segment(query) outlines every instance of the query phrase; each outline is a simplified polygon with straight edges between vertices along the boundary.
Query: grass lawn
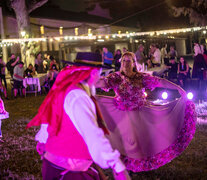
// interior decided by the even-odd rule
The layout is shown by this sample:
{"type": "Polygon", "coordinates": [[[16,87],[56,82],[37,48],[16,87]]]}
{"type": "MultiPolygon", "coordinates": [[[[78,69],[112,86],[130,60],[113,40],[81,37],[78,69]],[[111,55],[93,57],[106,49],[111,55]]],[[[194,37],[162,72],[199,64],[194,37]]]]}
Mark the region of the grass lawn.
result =
{"type": "MultiPolygon", "coordinates": [[[[32,95],[26,98],[20,98],[8,100],[4,100],[6,110],[11,114],[9,119],[2,120],[3,143],[0,143],[0,179],[41,179],[41,162],[40,158],[35,149],[36,142],[34,140],[34,136],[38,129],[39,128],[30,128],[29,130],[25,130],[26,125],[35,115],[40,105],[45,97],[45,95],[34,97],[32,95]]],[[[201,125],[197,125],[196,133],[194,138],[187,149],[182,153],[182,155],[175,159],[170,163],[154,171],[137,173],[131,174],[133,179],[193,179],[207,179],[207,126],[201,125]]],[[[109,170],[105,171],[109,175],[109,179],[113,179],[109,170]]]]}

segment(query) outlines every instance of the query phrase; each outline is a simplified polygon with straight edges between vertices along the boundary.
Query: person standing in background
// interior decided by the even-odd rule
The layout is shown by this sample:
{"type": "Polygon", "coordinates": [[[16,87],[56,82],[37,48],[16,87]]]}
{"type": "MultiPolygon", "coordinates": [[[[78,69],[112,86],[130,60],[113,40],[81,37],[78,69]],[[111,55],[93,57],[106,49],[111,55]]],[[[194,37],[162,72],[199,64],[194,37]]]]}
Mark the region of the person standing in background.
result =
{"type": "Polygon", "coordinates": [[[110,52],[108,50],[105,46],[103,49],[103,60],[105,65],[111,66],[114,59],[113,58],[113,54],[110,52]]]}
{"type": "Polygon", "coordinates": [[[154,67],[159,67],[161,64],[161,53],[158,45],[152,45],[152,47],[154,50],[154,52],[152,56],[153,56],[152,61],[153,68],[154,67]]]}
{"type": "Polygon", "coordinates": [[[115,64],[115,71],[119,71],[121,64],[121,62],[120,62],[122,54],[120,49],[117,49],[114,56],[115,64]]]}
{"type": "Polygon", "coordinates": [[[141,64],[141,66],[144,62],[145,63],[146,58],[145,57],[143,51],[144,53],[144,47],[141,43],[138,47],[138,49],[135,54],[136,55],[137,63],[141,64]]]}
{"type": "Polygon", "coordinates": [[[169,58],[173,58],[173,56],[176,61],[177,59],[177,55],[178,57],[177,51],[176,51],[174,46],[170,46],[170,50],[168,54],[169,58]]]}
{"type": "Polygon", "coordinates": [[[37,72],[38,73],[43,73],[44,71],[43,62],[41,53],[39,53],[38,52],[37,57],[35,60],[35,69],[37,72]]]}
{"type": "Polygon", "coordinates": [[[0,58],[0,70],[1,72],[0,73],[1,83],[3,79],[4,83],[4,85],[7,90],[7,84],[5,75],[5,71],[6,65],[4,61],[3,62],[1,55],[0,58]]]}
{"type": "Polygon", "coordinates": [[[16,56],[13,54],[12,54],[9,61],[7,62],[6,66],[8,71],[10,72],[11,78],[13,78],[14,67],[16,66],[19,60],[19,56],[16,58],[16,56]],[[15,61],[15,57],[16,59],[15,61]]]}
{"type": "Polygon", "coordinates": [[[194,61],[192,74],[192,78],[197,78],[201,80],[203,80],[203,73],[206,68],[207,70],[207,65],[204,58],[203,54],[204,52],[204,48],[202,44],[201,46],[197,40],[194,44],[194,61]]]}
{"type": "Polygon", "coordinates": [[[165,45],[161,48],[161,64],[164,63],[165,63],[165,58],[167,58],[167,44],[163,44],[165,45]]]}
{"type": "Polygon", "coordinates": [[[122,52],[123,55],[125,53],[129,51],[128,50],[126,47],[123,47],[122,52]]]}
{"type": "Polygon", "coordinates": [[[14,97],[16,98],[18,90],[18,89],[22,89],[22,94],[25,95],[25,87],[23,86],[24,72],[24,67],[23,69],[24,63],[22,62],[19,62],[16,66],[15,65],[13,78],[14,82],[14,97]]]}

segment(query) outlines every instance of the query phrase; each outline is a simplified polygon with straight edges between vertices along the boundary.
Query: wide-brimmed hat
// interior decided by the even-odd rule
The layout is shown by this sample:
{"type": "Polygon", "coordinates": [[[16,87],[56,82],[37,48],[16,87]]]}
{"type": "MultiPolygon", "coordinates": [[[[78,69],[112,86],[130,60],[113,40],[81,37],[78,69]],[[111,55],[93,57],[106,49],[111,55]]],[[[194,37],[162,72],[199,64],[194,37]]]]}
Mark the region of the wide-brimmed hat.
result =
{"type": "Polygon", "coordinates": [[[112,68],[111,66],[103,65],[102,58],[102,57],[99,53],[87,52],[78,52],[75,60],[73,61],[75,62],[66,61],[62,60],[63,63],[65,63],[78,66],[88,66],[100,68],[110,69],[112,68]]]}

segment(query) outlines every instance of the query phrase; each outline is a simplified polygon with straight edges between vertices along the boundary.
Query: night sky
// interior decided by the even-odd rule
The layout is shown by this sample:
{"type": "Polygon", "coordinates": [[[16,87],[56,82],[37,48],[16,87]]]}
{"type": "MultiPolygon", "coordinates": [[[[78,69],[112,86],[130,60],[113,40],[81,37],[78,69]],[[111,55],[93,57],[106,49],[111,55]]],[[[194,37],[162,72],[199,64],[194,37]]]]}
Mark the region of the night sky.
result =
{"type": "Polygon", "coordinates": [[[192,0],[134,0],[57,0],[50,0],[51,4],[53,4],[64,10],[70,11],[81,12],[85,11],[92,10],[97,2],[99,2],[101,7],[105,9],[110,9],[110,14],[112,18],[111,23],[122,18],[133,14],[138,12],[138,14],[121,22],[127,26],[131,26],[139,28],[143,30],[150,30],[151,28],[155,29],[170,28],[184,27],[188,25],[188,18],[174,18],[171,13],[170,9],[171,5],[182,6],[189,6],[191,1],[192,0]],[[163,4],[149,10],[144,10],[151,7],[163,2],[163,4]]]}
{"type": "MultiPolygon", "coordinates": [[[[59,12],[64,10],[64,16],[60,16],[64,19],[68,18],[66,14],[70,15],[71,13],[68,11],[72,11],[77,13],[81,11],[80,16],[84,14],[83,12],[88,13],[86,12],[94,9],[96,3],[99,3],[103,9],[108,9],[110,13],[111,18],[106,21],[110,24],[116,22],[121,19],[132,15],[132,17],[126,19],[119,22],[113,25],[118,25],[138,28],[143,31],[158,30],[162,29],[181,28],[190,26],[188,17],[184,17],[175,18],[172,14],[170,6],[174,5],[179,6],[190,6],[192,0],[48,0],[48,3],[34,11],[31,15],[37,14],[41,11],[46,13],[48,11],[48,7],[53,7],[53,10],[59,12]],[[160,4],[159,7],[155,5],[160,4]],[[155,8],[147,9],[151,7],[155,8]]],[[[56,14],[53,14],[53,18],[55,18],[56,14]]],[[[75,15],[79,16],[78,14],[75,15]]],[[[87,21],[87,19],[84,20],[87,21]]]]}
{"type": "Polygon", "coordinates": [[[86,7],[85,2],[84,4],[84,0],[51,0],[52,3],[59,6],[61,9],[70,11],[74,11],[78,12],[85,11],[86,7]]]}

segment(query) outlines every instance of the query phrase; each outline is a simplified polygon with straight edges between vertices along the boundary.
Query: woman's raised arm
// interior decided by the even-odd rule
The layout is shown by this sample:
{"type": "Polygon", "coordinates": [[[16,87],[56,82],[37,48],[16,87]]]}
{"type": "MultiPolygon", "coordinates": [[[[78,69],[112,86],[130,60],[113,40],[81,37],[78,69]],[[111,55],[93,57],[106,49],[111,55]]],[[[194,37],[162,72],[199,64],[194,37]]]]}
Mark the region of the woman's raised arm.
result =
{"type": "Polygon", "coordinates": [[[179,86],[165,79],[161,78],[160,77],[160,82],[158,86],[157,87],[167,88],[172,89],[178,90],[178,92],[179,92],[181,96],[185,96],[186,94],[185,90],[183,89],[179,86]]]}

